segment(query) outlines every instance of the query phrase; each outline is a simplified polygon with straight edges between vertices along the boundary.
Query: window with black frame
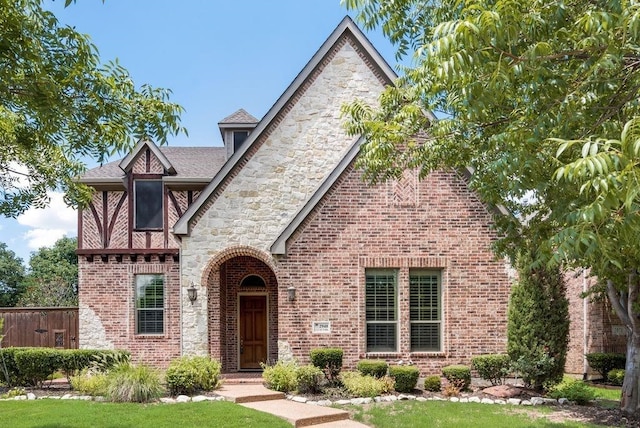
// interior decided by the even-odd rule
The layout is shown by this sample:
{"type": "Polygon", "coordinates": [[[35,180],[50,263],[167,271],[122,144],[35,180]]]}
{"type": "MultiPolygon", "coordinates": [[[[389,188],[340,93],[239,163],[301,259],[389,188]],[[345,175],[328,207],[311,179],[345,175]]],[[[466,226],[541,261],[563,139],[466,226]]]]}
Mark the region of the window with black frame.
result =
{"type": "Polygon", "coordinates": [[[163,225],[163,186],[161,180],[135,180],[134,185],[134,228],[138,230],[162,229],[163,225]]]}

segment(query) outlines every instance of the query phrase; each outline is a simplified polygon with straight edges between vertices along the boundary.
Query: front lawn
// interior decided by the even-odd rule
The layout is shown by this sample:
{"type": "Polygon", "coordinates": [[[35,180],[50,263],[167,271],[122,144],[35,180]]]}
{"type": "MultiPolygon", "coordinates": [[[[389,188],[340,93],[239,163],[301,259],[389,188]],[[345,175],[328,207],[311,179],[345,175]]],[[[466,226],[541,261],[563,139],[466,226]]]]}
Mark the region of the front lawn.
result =
{"type": "Polygon", "coordinates": [[[36,401],[0,401],[0,426],[16,428],[57,427],[76,427],[80,428],[93,427],[135,427],[148,426],[156,428],[180,428],[208,426],[238,428],[256,427],[277,428],[292,427],[289,423],[277,417],[240,406],[233,403],[221,401],[210,401],[197,403],[159,404],[106,403],[86,401],[44,399],[36,401]]]}
{"type": "Polygon", "coordinates": [[[557,427],[584,428],[593,428],[610,425],[604,425],[584,423],[568,420],[570,416],[563,413],[569,409],[558,406],[540,406],[532,407],[470,403],[456,403],[445,401],[418,402],[414,401],[399,401],[392,403],[380,403],[364,407],[358,407],[354,406],[350,409],[353,413],[354,419],[377,428],[431,427],[440,428],[476,428],[480,427],[503,428],[532,428],[536,427],[553,428],[557,427]]]}

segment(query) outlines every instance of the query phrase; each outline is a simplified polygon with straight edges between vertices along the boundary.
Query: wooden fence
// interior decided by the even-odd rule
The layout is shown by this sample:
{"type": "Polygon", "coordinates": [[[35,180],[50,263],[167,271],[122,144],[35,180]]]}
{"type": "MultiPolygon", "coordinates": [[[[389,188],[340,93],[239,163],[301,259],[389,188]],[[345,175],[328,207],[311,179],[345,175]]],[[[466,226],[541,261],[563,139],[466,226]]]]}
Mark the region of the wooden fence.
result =
{"type": "Polygon", "coordinates": [[[78,307],[56,307],[54,308],[0,308],[0,318],[4,319],[3,339],[1,345],[4,348],[13,346],[18,347],[78,348],[78,307]]]}

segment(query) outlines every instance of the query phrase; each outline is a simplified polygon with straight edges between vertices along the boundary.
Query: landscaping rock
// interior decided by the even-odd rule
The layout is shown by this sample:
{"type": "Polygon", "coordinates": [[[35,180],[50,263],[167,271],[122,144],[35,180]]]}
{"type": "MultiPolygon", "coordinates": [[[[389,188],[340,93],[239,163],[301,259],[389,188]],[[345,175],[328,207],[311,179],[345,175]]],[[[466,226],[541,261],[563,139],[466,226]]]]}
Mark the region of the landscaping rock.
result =
{"type": "Polygon", "coordinates": [[[425,402],[428,400],[424,397],[418,397],[417,396],[416,401],[421,402],[425,402]]]}
{"type": "Polygon", "coordinates": [[[532,405],[536,406],[545,404],[545,402],[543,398],[541,397],[532,397],[530,401],[531,401],[532,405]]]}
{"type": "Polygon", "coordinates": [[[299,396],[296,396],[292,397],[291,401],[302,403],[305,403],[309,400],[305,397],[299,396]]]}
{"type": "Polygon", "coordinates": [[[189,396],[183,395],[178,395],[175,400],[177,401],[175,402],[182,403],[191,401],[191,399],[189,396]]]}
{"type": "Polygon", "coordinates": [[[515,405],[520,405],[522,401],[521,399],[513,398],[509,398],[507,401],[508,404],[515,405]]]}
{"type": "Polygon", "coordinates": [[[355,398],[351,400],[351,404],[356,405],[360,405],[364,404],[364,398],[362,398],[358,397],[360,398],[355,398]]]}
{"type": "Polygon", "coordinates": [[[191,401],[194,402],[198,402],[207,401],[207,397],[200,395],[192,397],[191,401]]]}
{"type": "Polygon", "coordinates": [[[476,403],[480,403],[481,401],[482,400],[478,397],[473,396],[468,398],[468,402],[476,403]]]}
{"type": "Polygon", "coordinates": [[[522,406],[531,406],[533,405],[531,401],[527,400],[523,400],[521,403],[522,406]]]}
{"type": "Polygon", "coordinates": [[[543,398],[543,399],[544,404],[551,405],[556,405],[558,404],[558,400],[551,398],[543,398]]]}
{"type": "Polygon", "coordinates": [[[34,400],[36,399],[36,395],[34,393],[30,392],[27,395],[27,399],[30,400],[34,400]]]}
{"type": "Polygon", "coordinates": [[[494,400],[493,400],[486,398],[482,398],[480,402],[483,404],[494,404],[494,400]]]}
{"type": "Polygon", "coordinates": [[[496,399],[498,400],[494,400],[494,403],[500,405],[506,405],[506,401],[501,399],[496,399]]]}
{"type": "Polygon", "coordinates": [[[450,397],[450,401],[453,402],[459,402],[460,400],[460,398],[456,397],[450,397]]]}
{"type": "Polygon", "coordinates": [[[495,386],[489,387],[482,390],[483,393],[496,397],[501,398],[512,398],[520,395],[522,391],[520,388],[509,385],[497,385],[495,386]]]}
{"type": "Polygon", "coordinates": [[[62,396],[61,399],[65,400],[72,399],[73,396],[70,394],[66,394],[62,396]]]}
{"type": "Polygon", "coordinates": [[[318,400],[318,405],[323,406],[331,406],[333,404],[331,400],[320,400],[319,402],[318,400]]]}
{"type": "Polygon", "coordinates": [[[565,405],[569,404],[569,400],[566,398],[559,398],[558,400],[558,404],[561,405],[565,405]]]}
{"type": "Polygon", "coordinates": [[[347,405],[351,404],[351,400],[339,400],[335,402],[335,404],[340,405],[347,405]]]}

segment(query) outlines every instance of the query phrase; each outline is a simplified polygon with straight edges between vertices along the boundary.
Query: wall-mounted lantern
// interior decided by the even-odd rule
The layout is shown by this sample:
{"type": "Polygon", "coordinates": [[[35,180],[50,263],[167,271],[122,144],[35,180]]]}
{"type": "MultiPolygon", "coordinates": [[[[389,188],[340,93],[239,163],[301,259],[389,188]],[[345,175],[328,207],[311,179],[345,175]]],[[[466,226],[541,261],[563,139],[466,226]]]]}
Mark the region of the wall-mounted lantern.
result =
{"type": "Polygon", "coordinates": [[[296,288],[292,286],[291,286],[287,288],[288,296],[288,300],[291,302],[295,300],[296,298],[296,288]]]}
{"type": "Polygon", "coordinates": [[[188,297],[189,299],[192,304],[197,300],[197,290],[193,282],[191,282],[191,285],[188,289],[187,287],[188,297]]]}

